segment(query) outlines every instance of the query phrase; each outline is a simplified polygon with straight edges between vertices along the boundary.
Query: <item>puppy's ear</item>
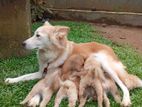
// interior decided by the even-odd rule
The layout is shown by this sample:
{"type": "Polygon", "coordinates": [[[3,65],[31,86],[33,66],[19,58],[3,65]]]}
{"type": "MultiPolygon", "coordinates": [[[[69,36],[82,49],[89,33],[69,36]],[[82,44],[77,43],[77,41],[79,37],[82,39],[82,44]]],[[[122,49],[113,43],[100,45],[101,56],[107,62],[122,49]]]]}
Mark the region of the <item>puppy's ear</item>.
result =
{"type": "Polygon", "coordinates": [[[48,26],[52,26],[47,20],[46,22],[45,20],[44,25],[48,26]]]}

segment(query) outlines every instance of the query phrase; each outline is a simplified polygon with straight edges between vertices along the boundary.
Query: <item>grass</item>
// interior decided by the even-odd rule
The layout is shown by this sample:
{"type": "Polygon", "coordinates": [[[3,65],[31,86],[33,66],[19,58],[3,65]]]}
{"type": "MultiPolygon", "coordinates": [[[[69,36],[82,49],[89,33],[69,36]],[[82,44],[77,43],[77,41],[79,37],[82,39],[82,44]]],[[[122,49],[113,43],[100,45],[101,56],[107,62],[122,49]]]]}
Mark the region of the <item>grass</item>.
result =
{"type": "MultiPolygon", "coordinates": [[[[0,76],[0,107],[20,107],[19,102],[22,101],[37,81],[37,80],[30,81],[17,83],[18,84],[7,85],[4,83],[4,79],[8,77],[16,77],[27,73],[34,72],[38,70],[38,67],[37,60],[35,52],[32,52],[30,55],[23,57],[18,58],[16,57],[11,58],[3,60],[4,59],[0,59],[0,71],[1,69],[0,76]]],[[[91,24],[79,22],[63,21],[53,21],[52,24],[57,25],[64,25],[68,26],[72,29],[71,30],[68,37],[70,41],[71,40],[77,42],[87,42],[94,41],[106,44],[112,47],[116,53],[125,65],[126,65],[129,72],[138,76],[142,79],[142,56],[138,54],[131,48],[127,46],[122,46],[114,43],[109,40],[102,37],[95,29],[91,24]]],[[[132,103],[132,107],[142,107],[142,89],[135,89],[131,91],[130,91],[132,103]]],[[[96,102],[89,101],[85,106],[86,107],[97,107],[97,106],[96,102]]],[[[115,102],[112,97],[110,97],[111,103],[111,107],[119,107],[119,105],[115,103],[115,102]]],[[[36,23],[32,25],[32,31],[34,31],[38,26],[43,25],[40,23],[36,23]]],[[[54,101],[54,95],[53,97],[48,105],[48,107],[53,107],[54,101]]],[[[66,107],[67,103],[68,104],[67,100],[63,100],[61,104],[61,107],[66,107]]]]}

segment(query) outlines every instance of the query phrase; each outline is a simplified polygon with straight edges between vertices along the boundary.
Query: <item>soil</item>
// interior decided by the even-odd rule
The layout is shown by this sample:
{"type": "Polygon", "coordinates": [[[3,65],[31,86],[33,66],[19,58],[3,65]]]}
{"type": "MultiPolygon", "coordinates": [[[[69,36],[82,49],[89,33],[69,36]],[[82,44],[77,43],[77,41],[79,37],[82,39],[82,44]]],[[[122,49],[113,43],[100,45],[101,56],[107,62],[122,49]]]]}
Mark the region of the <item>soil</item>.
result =
{"type": "Polygon", "coordinates": [[[95,27],[102,35],[103,36],[119,44],[127,44],[131,46],[136,49],[139,53],[142,53],[142,28],[135,27],[123,26],[114,25],[100,24],[95,24],[95,27]]]}

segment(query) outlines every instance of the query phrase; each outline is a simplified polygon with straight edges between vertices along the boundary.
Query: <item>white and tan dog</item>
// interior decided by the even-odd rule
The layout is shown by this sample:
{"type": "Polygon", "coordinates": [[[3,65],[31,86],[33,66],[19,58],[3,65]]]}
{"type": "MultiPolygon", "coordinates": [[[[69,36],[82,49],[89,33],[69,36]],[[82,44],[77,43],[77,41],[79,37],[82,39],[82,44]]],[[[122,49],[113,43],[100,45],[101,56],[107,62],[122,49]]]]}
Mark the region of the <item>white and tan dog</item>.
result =
{"type": "Polygon", "coordinates": [[[63,64],[64,62],[70,55],[75,54],[81,54],[85,57],[87,58],[90,54],[94,54],[94,56],[98,58],[95,59],[100,62],[103,69],[111,76],[121,89],[123,93],[122,105],[127,106],[129,106],[131,103],[130,97],[128,89],[132,89],[138,87],[142,87],[142,82],[138,77],[128,74],[120,60],[117,57],[111,48],[105,45],[94,42],[77,44],[67,40],[67,36],[69,31],[69,28],[65,26],[54,26],[50,25],[47,21],[45,24],[37,29],[32,37],[23,42],[23,46],[27,49],[33,49],[37,48],[38,50],[37,54],[38,52],[39,67],[39,71],[34,73],[28,74],[15,78],[7,78],[5,81],[8,83],[15,83],[21,81],[36,79],[40,79],[42,76],[44,69],[48,64],[48,70],[53,71],[55,71],[50,69],[56,68],[63,64]]]}

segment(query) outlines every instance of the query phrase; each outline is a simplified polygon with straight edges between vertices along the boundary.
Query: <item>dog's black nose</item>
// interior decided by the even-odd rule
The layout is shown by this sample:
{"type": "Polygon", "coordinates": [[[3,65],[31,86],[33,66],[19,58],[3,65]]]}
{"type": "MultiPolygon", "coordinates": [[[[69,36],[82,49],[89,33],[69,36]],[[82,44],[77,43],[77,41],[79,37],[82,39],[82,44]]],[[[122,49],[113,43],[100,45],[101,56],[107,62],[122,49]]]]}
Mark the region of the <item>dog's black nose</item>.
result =
{"type": "Polygon", "coordinates": [[[24,43],[23,41],[22,46],[25,47],[26,45],[25,41],[24,43]]]}

